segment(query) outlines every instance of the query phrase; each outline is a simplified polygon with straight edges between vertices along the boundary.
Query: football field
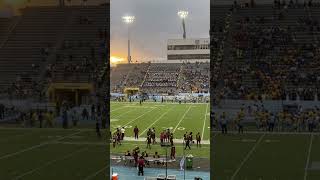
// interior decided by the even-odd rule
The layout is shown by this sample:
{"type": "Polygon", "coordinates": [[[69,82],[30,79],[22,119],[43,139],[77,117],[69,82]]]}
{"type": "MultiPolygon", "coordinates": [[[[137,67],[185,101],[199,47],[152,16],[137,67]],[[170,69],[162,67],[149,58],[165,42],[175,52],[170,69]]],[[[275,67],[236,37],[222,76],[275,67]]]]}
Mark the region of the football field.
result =
{"type": "Polygon", "coordinates": [[[299,134],[295,133],[275,133],[253,132],[239,135],[238,133],[225,135],[215,132],[211,135],[214,141],[214,147],[213,151],[214,155],[212,159],[213,163],[212,169],[215,173],[210,176],[217,180],[316,180],[320,179],[320,138],[319,134],[313,134],[303,133],[299,134]]]}
{"type": "Polygon", "coordinates": [[[0,179],[3,180],[58,180],[98,180],[105,179],[107,167],[106,144],[106,134],[102,133],[104,138],[99,139],[95,133],[95,129],[50,129],[28,128],[0,128],[0,179]]]}
{"type": "Polygon", "coordinates": [[[161,131],[169,128],[174,135],[174,139],[182,139],[185,132],[193,132],[194,139],[198,132],[200,133],[203,140],[209,140],[210,124],[210,117],[209,113],[210,109],[209,104],[181,103],[183,104],[173,103],[158,103],[146,102],[141,105],[136,102],[128,103],[124,103],[112,102],[110,112],[111,131],[114,132],[116,128],[125,127],[126,130],[125,135],[127,137],[134,137],[133,129],[136,125],[139,129],[139,137],[146,137],[147,132],[149,128],[155,128],[156,132],[156,136],[159,137],[161,131]]]}

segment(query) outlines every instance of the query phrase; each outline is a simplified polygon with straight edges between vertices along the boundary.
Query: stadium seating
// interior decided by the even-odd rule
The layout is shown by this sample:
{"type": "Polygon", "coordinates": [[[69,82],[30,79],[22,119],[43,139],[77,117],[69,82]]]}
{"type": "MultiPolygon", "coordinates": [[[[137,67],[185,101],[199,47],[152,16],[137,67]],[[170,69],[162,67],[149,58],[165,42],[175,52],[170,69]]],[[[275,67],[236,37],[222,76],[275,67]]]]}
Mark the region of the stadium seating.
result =
{"type": "Polygon", "coordinates": [[[120,64],[112,68],[111,73],[111,92],[115,92],[119,93],[123,92],[124,88],[128,87],[132,87],[141,88],[142,91],[146,93],[157,94],[175,94],[179,93],[202,92],[209,92],[209,63],[140,63],[138,64],[120,64]]]}
{"type": "Polygon", "coordinates": [[[0,19],[0,50],[0,86],[2,90],[12,95],[21,94],[25,97],[29,95],[33,96],[45,91],[47,83],[54,82],[94,82],[97,78],[97,76],[104,67],[107,57],[106,43],[109,37],[107,11],[109,4],[101,5],[79,6],[65,6],[67,7],[51,6],[27,7],[21,10],[21,15],[10,19],[0,19]],[[65,74],[65,66],[69,66],[69,73],[65,74]],[[72,60],[70,62],[70,56],[72,56],[72,60]],[[64,47],[67,43],[68,47],[64,47]]]}
{"type": "Polygon", "coordinates": [[[288,98],[292,100],[315,100],[318,92],[320,79],[318,68],[319,66],[319,39],[320,31],[318,19],[320,10],[317,3],[308,8],[301,4],[298,5],[290,4],[278,6],[271,3],[263,3],[259,1],[258,4],[251,5],[249,4],[244,5],[236,4],[216,3],[211,7],[212,19],[215,23],[211,23],[211,33],[213,36],[211,42],[211,52],[215,58],[215,63],[219,63],[220,71],[214,70],[219,75],[212,84],[217,84],[216,94],[219,98],[236,99],[280,99],[284,100],[288,98]],[[224,19],[229,13],[230,17],[230,23],[224,19]],[[213,45],[221,43],[224,47],[218,47],[213,45]],[[220,39],[225,39],[224,45],[220,39]],[[213,43],[216,41],[220,43],[213,43]]]}

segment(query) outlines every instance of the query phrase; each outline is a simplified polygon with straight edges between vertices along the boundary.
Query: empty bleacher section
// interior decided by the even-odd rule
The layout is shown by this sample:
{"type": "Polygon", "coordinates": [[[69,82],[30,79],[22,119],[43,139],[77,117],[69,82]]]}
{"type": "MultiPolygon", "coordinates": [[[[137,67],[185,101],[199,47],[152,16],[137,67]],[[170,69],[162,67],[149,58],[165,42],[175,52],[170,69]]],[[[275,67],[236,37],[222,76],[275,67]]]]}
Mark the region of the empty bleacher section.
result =
{"type": "Polygon", "coordinates": [[[139,64],[120,64],[112,68],[111,73],[111,92],[116,93],[123,93],[125,88],[139,88],[143,92],[150,94],[169,94],[174,95],[180,93],[208,93],[209,89],[209,63],[141,63],[139,64]]]}
{"type": "Polygon", "coordinates": [[[217,99],[242,99],[287,100],[315,100],[319,94],[319,84],[320,80],[319,67],[319,55],[320,25],[318,19],[320,11],[320,4],[317,2],[303,4],[303,2],[296,4],[295,1],[288,1],[284,4],[271,1],[248,1],[242,4],[238,1],[235,3],[230,1],[222,3],[219,1],[211,5],[212,19],[215,23],[211,23],[211,33],[213,36],[211,40],[213,57],[216,57],[214,63],[219,64],[216,68],[218,76],[213,84],[217,85],[216,92],[217,99]],[[222,47],[218,47],[219,43],[212,43],[220,39],[225,39],[222,47]],[[223,21],[220,20],[226,16],[231,16],[223,21]]]}

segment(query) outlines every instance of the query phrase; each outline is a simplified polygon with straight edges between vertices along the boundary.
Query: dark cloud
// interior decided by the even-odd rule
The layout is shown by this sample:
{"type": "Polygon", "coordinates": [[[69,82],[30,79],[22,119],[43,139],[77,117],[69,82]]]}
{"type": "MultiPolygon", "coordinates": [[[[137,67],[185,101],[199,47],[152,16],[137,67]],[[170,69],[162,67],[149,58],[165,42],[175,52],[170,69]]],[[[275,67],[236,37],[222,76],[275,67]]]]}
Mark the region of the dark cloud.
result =
{"type": "Polygon", "coordinates": [[[209,0],[111,0],[111,55],[120,55],[125,57],[127,53],[127,28],[120,18],[124,15],[133,15],[137,18],[131,28],[132,50],[132,55],[135,60],[145,57],[151,58],[164,57],[166,56],[166,49],[165,49],[168,38],[182,38],[182,32],[181,21],[177,15],[178,10],[188,10],[189,15],[186,21],[186,25],[187,37],[199,38],[204,37],[204,38],[209,37],[209,27],[210,15],[209,0]]]}

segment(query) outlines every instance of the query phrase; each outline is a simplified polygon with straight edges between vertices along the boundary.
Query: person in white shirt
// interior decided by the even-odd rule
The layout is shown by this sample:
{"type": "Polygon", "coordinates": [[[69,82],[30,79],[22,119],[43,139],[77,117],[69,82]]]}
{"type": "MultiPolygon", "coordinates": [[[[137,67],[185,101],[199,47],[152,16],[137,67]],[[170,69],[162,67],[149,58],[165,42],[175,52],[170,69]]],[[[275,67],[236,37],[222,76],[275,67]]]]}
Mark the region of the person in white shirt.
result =
{"type": "Polygon", "coordinates": [[[120,131],[121,133],[121,140],[125,139],[124,138],[125,132],[125,128],[123,126],[120,131]]]}

